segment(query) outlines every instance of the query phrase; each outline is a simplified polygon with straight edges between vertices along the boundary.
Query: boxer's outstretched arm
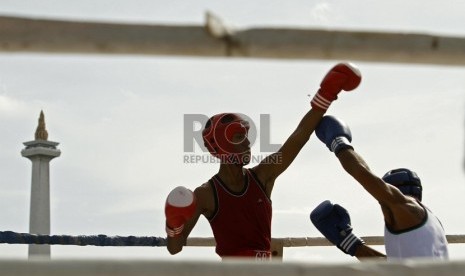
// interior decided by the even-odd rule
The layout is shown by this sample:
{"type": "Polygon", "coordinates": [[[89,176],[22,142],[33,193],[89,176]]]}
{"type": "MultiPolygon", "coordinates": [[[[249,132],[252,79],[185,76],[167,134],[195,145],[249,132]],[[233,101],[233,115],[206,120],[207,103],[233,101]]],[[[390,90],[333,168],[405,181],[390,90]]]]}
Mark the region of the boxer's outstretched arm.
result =
{"type": "Polygon", "coordinates": [[[311,105],[312,109],[305,115],[293,133],[289,137],[277,152],[269,156],[253,169],[258,177],[266,187],[268,183],[272,187],[274,181],[280,174],[286,170],[309,139],[329,106],[333,101],[337,99],[337,95],[342,91],[350,91],[358,87],[361,81],[361,74],[357,67],[348,63],[339,63],[330,70],[325,76],[320,84],[320,88],[311,101],[311,105]]]}
{"type": "Polygon", "coordinates": [[[315,131],[316,135],[328,147],[330,151],[334,152],[345,170],[348,173],[353,177],[379,202],[385,204],[391,204],[405,201],[405,199],[401,192],[396,188],[387,184],[380,178],[373,173],[363,158],[356,152],[351,144],[352,136],[350,129],[347,124],[338,118],[333,116],[324,116],[315,131]]]}

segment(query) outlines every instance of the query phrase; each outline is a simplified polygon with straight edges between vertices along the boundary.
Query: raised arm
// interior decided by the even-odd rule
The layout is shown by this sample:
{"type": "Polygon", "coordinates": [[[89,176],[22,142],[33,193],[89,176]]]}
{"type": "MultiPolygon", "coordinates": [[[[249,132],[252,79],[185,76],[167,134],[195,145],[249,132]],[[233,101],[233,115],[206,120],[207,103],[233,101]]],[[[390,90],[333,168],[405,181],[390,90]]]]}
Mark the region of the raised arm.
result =
{"type": "Polygon", "coordinates": [[[386,183],[380,178],[372,173],[368,166],[362,157],[351,148],[341,150],[337,155],[336,155],[346,172],[350,174],[356,181],[362,185],[364,189],[372,195],[378,202],[384,206],[390,206],[401,203],[405,203],[405,196],[395,187],[386,183]]]}
{"type": "Polygon", "coordinates": [[[383,212],[385,224],[393,230],[399,231],[419,225],[426,216],[426,212],[416,199],[411,196],[406,195],[397,187],[390,182],[388,183],[373,173],[363,159],[353,148],[351,144],[351,133],[349,128],[345,123],[333,116],[324,116],[315,132],[319,139],[324,142],[331,151],[335,153],[345,171],[351,175],[368,192],[377,200],[381,207],[383,212]]]}
{"type": "Polygon", "coordinates": [[[296,128],[278,151],[264,159],[258,166],[254,168],[255,172],[261,181],[269,188],[274,184],[274,180],[283,172],[288,168],[302,148],[306,143],[317,126],[326,111],[332,102],[337,99],[337,95],[343,90],[350,91],[358,87],[361,81],[361,76],[360,72],[354,65],[346,63],[340,63],[333,67],[326,75],[320,84],[320,88],[316,94],[312,99],[311,104],[311,110],[305,115],[296,128]]]}
{"type": "Polygon", "coordinates": [[[356,181],[362,185],[364,189],[370,193],[377,201],[384,205],[391,205],[396,203],[405,201],[404,197],[397,188],[387,184],[380,178],[373,174],[369,167],[361,156],[356,152],[354,150],[351,144],[352,137],[350,129],[343,121],[333,116],[324,116],[316,130],[316,135],[329,149],[331,151],[335,153],[345,171],[351,175],[356,181]]]}

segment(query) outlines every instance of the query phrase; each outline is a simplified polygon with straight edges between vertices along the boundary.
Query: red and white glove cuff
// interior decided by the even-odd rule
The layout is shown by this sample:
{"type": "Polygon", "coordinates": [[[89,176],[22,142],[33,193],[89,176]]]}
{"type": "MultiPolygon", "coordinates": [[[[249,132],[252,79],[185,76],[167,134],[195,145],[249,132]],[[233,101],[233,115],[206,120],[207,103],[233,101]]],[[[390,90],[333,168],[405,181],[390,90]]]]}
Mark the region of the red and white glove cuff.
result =
{"type": "Polygon", "coordinates": [[[167,224],[165,227],[166,232],[169,238],[170,237],[175,237],[179,236],[182,232],[184,228],[184,224],[180,226],[175,228],[170,228],[167,224]]]}
{"type": "Polygon", "coordinates": [[[311,106],[314,108],[318,108],[323,110],[327,110],[329,107],[332,101],[329,100],[323,97],[318,91],[311,101],[311,106]]]}

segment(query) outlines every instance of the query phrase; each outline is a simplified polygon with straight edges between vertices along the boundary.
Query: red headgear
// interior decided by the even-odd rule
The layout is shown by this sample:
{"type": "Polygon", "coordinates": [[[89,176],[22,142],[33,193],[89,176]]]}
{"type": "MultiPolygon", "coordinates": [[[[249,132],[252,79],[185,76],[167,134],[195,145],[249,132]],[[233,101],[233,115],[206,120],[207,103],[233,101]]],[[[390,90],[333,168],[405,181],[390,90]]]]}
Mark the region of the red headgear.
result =
{"type": "Polygon", "coordinates": [[[233,135],[238,133],[247,134],[249,127],[249,123],[238,114],[234,113],[222,113],[213,116],[208,120],[202,133],[204,144],[212,155],[219,158],[228,157],[232,155],[242,154],[234,149],[235,143],[232,142],[233,135]]]}

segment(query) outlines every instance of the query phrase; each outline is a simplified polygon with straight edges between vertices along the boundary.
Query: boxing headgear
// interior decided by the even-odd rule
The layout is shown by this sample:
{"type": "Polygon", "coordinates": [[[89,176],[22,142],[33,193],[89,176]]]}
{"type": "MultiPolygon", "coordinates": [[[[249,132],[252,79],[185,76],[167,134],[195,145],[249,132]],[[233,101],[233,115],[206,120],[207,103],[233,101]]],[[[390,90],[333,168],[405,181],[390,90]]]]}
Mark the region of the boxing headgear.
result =
{"type": "Polygon", "coordinates": [[[420,178],[418,177],[416,173],[408,169],[402,168],[398,168],[400,169],[395,169],[387,172],[382,178],[385,182],[390,184],[398,188],[403,194],[413,196],[417,198],[421,201],[422,199],[422,187],[420,178]]]}
{"type": "Polygon", "coordinates": [[[204,144],[212,155],[223,160],[227,160],[238,159],[230,157],[240,157],[241,152],[236,152],[235,145],[232,141],[233,136],[238,133],[243,134],[247,134],[249,127],[249,122],[243,119],[239,114],[233,113],[222,113],[213,116],[208,120],[202,133],[204,144]]]}

